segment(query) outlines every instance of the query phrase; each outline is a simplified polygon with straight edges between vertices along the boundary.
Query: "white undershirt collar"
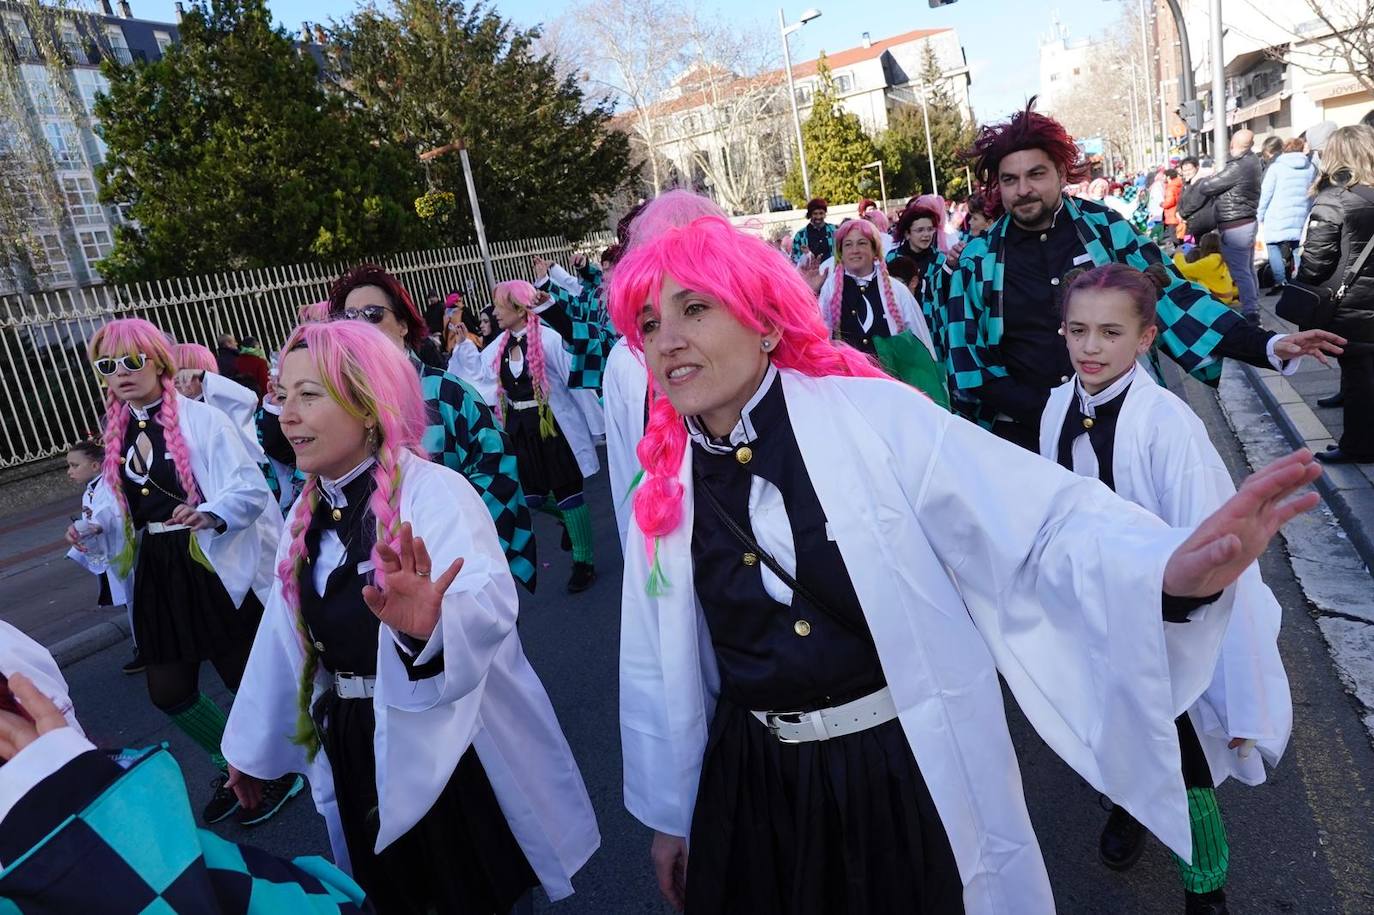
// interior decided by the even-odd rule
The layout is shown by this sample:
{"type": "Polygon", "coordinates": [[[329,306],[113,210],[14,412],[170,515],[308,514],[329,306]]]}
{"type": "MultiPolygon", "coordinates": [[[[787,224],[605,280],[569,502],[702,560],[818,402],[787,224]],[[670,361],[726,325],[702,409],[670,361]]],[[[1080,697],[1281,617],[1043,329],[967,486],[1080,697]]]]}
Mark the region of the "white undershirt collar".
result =
{"type": "Polygon", "coordinates": [[[771,387],[778,374],[776,367],[770,362],[767,370],[758,388],[742,410],[740,419],[723,443],[713,440],[698,417],[686,417],[686,424],[692,440],[707,450],[714,453],[727,454],[732,453],[735,447],[754,441],[758,437],[751,419],[751,411],[763,398],[771,387]]]}
{"type": "Polygon", "coordinates": [[[1094,417],[1096,408],[1101,406],[1113,400],[1123,392],[1131,383],[1139,364],[1133,362],[1129,370],[1106,388],[1095,394],[1089,394],[1083,387],[1081,379],[1075,378],[1075,394],[1079,400],[1080,410],[1084,417],[1094,417]]]}
{"type": "Polygon", "coordinates": [[[376,457],[369,455],[359,464],[340,478],[332,480],[321,477],[318,482],[321,492],[332,508],[338,509],[346,507],[348,503],[344,490],[347,485],[356,479],[376,462],[376,457]]]}
{"type": "Polygon", "coordinates": [[[161,397],[141,407],[130,404],[129,409],[138,420],[145,421],[148,419],[150,411],[158,406],[163,402],[161,397]]]}

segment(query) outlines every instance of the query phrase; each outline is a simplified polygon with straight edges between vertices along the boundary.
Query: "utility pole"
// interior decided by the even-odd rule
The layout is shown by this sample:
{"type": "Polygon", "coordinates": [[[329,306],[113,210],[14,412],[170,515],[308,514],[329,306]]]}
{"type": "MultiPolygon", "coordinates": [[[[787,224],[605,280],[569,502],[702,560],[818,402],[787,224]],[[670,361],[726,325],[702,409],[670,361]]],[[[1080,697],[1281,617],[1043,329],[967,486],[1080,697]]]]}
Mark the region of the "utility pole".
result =
{"type": "Polygon", "coordinates": [[[1213,117],[1213,151],[1214,167],[1218,170],[1225,165],[1229,147],[1226,104],[1227,100],[1223,43],[1222,0],[1210,0],[1211,20],[1211,38],[1213,117]]]}
{"type": "Polygon", "coordinates": [[[808,169],[793,77],[789,43],[790,34],[821,15],[821,12],[813,8],[806,10],[797,23],[787,26],[782,8],[778,9],[779,28],[783,46],[785,70],[787,78],[788,92],[794,127],[804,192],[807,200],[811,199],[808,169]]]}
{"type": "MultiPolygon", "coordinates": [[[[1196,100],[1193,66],[1186,22],[1178,0],[1166,0],[1169,6],[1179,40],[1180,65],[1180,102],[1196,100]]],[[[1199,154],[1197,132],[1190,129],[1187,134],[1188,154],[1195,157],[1199,154]]]]}
{"type": "Polygon", "coordinates": [[[453,151],[459,152],[472,212],[480,253],[489,290],[494,289],[496,282],[484,228],[477,192],[468,154],[464,140],[459,138],[452,143],[421,153],[418,158],[425,163],[453,151]]]}

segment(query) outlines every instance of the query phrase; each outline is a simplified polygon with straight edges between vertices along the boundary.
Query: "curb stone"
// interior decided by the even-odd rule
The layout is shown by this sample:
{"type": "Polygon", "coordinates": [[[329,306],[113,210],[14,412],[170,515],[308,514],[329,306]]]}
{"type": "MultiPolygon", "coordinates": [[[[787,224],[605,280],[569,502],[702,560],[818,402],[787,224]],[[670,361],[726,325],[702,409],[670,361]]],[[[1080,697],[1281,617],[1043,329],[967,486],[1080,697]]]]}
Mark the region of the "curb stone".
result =
{"type": "Polygon", "coordinates": [[[131,630],[126,619],[104,621],[93,625],[50,646],[49,650],[60,668],[65,668],[122,641],[129,639],[131,630]]]}

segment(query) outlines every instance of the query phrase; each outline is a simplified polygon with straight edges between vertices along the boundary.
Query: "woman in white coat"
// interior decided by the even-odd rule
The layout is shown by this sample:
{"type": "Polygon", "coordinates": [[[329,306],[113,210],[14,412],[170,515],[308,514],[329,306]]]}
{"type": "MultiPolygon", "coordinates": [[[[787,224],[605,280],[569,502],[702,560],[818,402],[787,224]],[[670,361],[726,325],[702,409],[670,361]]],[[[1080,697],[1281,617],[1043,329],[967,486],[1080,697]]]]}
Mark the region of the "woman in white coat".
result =
{"type": "Polygon", "coordinates": [[[177,365],[175,384],[179,393],[187,399],[204,402],[224,412],[243,434],[246,448],[255,461],[262,465],[267,460],[258,438],[256,415],[260,405],[257,395],[247,387],[219,374],[216,356],[205,346],[192,343],[182,343],[175,346],[174,354],[177,365]]]}
{"type": "MultiPolygon", "coordinates": [[[[888,378],[852,349],[831,342],[806,285],[781,255],[717,218],[702,218],[634,250],[618,266],[610,297],[614,322],[643,354],[658,390],[639,452],[646,474],[638,490],[623,592],[620,691],[625,797],[629,811],[656,832],[652,852],[660,887],[674,904],[708,912],[1046,912],[1054,901],[1027,813],[1002,706],[999,672],[1040,735],[1085,779],[1132,811],[1172,847],[1189,855],[1190,835],[1174,718],[1198,697],[1174,694],[1171,678],[1197,683],[1199,674],[1169,668],[1161,609],[1165,593],[1196,603],[1231,584],[1287,519],[1315,504],[1315,494],[1288,497],[1320,472],[1308,454],[1293,455],[1261,473],[1195,530],[1176,530],[1091,481],[1019,452],[888,378]]],[[[1225,615],[1229,594],[1207,609],[1225,615]]]]}
{"type": "Polygon", "coordinates": [[[576,399],[579,394],[568,387],[570,358],[558,333],[541,321],[535,310],[550,298],[525,281],[500,282],[493,291],[493,314],[503,331],[482,351],[475,365],[476,377],[467,377],[494,409],[507,434],[516,455],[521,486],[532,508],[551,507],[568,531],[574,565],[567,589],[574,593],[586,590],[596,578],[592,527],[584,493],[585,479],[600,471],[600,463],[585,411],[576,399]]]}
{"type": "MultiPolygon", "coordinates": [[[[1072,281],[1065,293],[1063,330],[1077,377],[1052,391],[1041,424],[1041,455],[1075,472],[1097,479],[1174,527],[1197,524],[1236,493],[1228,472],[1200,421],[1183,402],[1155,382],[1136,360],[1150,350],[1155,338],[1155,303],[1168,278],[1114,264],[1086,271],[1072,281]]],[[[1265,780],[1264,762],[1276,765],[1288,742],[1292,723],[1291,699],[1277,641],[1283,611],[1262,580],[1257,564],[1251,564],[1240,576],[1229,621],[1214,620],[1206,611],[1185,622],[1165,622],[1171,668],[1207,671],[1197,662],[1213,656],[1220,645],[1220,660],[1205,682],[1187,687],[1190,695],[1203,686],[1202,696],[1177,721],[1192,824],[1193,858],[1178,859],[1189,915],[1224,912],[1229,848],[1214,788],[1231,775],[1252,786],[1265,780]]],[[[1102,833],[1099,856],[1108,867],[1123,871],[1136,863],[1144,847],[1145,829],[1125,810],[1115,807],[1102,833]]]]}
{"type": "Polygon", "coordinates": [[[586,791],[544,690],[525,658],[516,629],[517,603],[514,581],[482,498],[459,473],[427,461],[418,444],[427,422],[419,382],[406,356],[373,327],[357,322],[302,325],[287,342],[281,366],[282,427],[308,477],[279,554],[278,577],[225,733],[225,753],[235,770],[232,786],[249,803],[261,780],[301,767],[308,773],[317,806],[326,819],[336,862],[351,871],[381,912],[504,913],[537,882],[555,899],[571,894],[571,878],[600,843],[586,791]]]}
{"type": "MultiPolygon", "coordinates": [[[[121,319],[102,326],[90,340],[90,358],[106,387],[104,486],[97,489],[88,525],[68,529],[68,540],[79,549],[106,556],[113,577],[128,579],[135,640],[145,664],[149,698],[209,754],[220,770],[202,817],[212,823],[232,815],[239,805],[225,785],[227,775],[220,745],[227,716],[199,687],[200,664],[208,659],[230,691],[238,689],[271,580],[271,564],[282,520],[258,465],[246,450],[243,434],[221,410],[179,396],[173,381],[176,366],[164,333],[142,319],[121,319]]],[[[270,786],[262,808],[242,811],[240,822],[257,822],[269,816],[302,785],[293,774],[270,786]]]]}
{"type": "Polygon", "coordinates": [[[908,330],[934,354],[929,328],[916,299],[905,285],[892,282],[887,272],[879,234],[872,224],[864,220],[850,220],[836,231],[835,247],[838,257],[838,269],[832,269],[819,292],[821,312],[826,325],[836,338],[867,354],[877,355],[874,338],[895,337],[908,330]]]}

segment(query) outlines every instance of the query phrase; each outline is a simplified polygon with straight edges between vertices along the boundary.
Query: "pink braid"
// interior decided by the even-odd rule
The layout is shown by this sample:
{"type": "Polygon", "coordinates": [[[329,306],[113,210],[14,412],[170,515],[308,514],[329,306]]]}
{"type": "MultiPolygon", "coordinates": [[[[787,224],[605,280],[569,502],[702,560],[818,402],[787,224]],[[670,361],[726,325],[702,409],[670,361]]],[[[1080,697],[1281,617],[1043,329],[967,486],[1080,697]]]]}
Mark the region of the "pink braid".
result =
{"type": "Polygon", "coordinates": [[[505,362],[507,352],[513,339],[513,335],[509,331],[505,331],[502,344],[499,348],[493,363],[493,370],[496,380],[496,404],[494,410],[497,421],[504,425],[505,420],[504,411],[504,405],[506,398],[503,384],[501,378],[501,369],[505,362]]]}
{"type": "Polygon", "coordinates": [[[546,373],[545,356],[542,344],[541,323],[538,315],[530,311],[527,318],[526,348],[528,365],[537,400],[541,403],[547,403],[549,398],[549,386],[546,373]]]}
{"type": "Polygon", "coordinates": [[[398,550],[401,521],[399,507],[401,488],[401,467],[384,429],[376,457],[373,474],[376,485],[368,505],[377,525],[377,538],[371,556],[374,567],[374,586],[381,591],[385,586],[385,579],[377,546],[384,543],[394,550],[398,550]]]}
{"type": "Polygon", "coordinates": [[[634,503],[635,516],[646,538],[646,548],[652,550],[654,538],[661,537],[676,529],[681,520],[684,489],[678,478],[687,444],[687,434],[685,425],[670,403],[667,397],[652,391],[654,380],[650,377],[650,386],[653,397],[644,435],[637,446],[636,451],[645,473],[645,479],[635,492],[634,503]]]}
{"type": "Polygon", "coordinates": [[[298,721],[292,741],[306,748],[308,760],[313,760],[320,747],[319,740],[310,711],[315,679],[319,665],[319,653],[310,637],[300,607],[301,577],[306,574],[308,554],[305,533],[318,500],[316,477],[312,475],[308,480],[293,510],[290,520],[290,547],[277,568],[285,610],[291,614],[298,641],[303,651],[303,661],[298,690],[298,721]]]}
{"type": "Polygon", "coordinates": [[[834,286],[830,299],[827,303],[824,319],[833,336],[837,336],[841,312],[844,281],[846,275],[844,270],[837,260],[835,264],[835,272],[831,275],[834,286]]]}
{"type": "Polygon", "coordinates": [[[131,514],[124,491],[121,469],[123,465],[123,436],[128,423],[129,409],[127,404],[117,398],[108,387],[105,394],[106,412],[104,435],[105,452],[102,467],[102,476],[119,509],[124,538],[124,544],[119,554],[113,557],[112,566],[121,577],[128,574],[133,564],[135,538],[131,514]]]}
{"type": "Polygon", "coordinates": [[[158,414],[158,422],[162,426],[168,449],[172,455],[179,482],[186,495],[187,503],[194,506],[201,502],[201,496],[193,473],[190,450],[181,432],[178,421],[179,407],[176,390],[171,376],[164,373],[161,377],[162,395],[162,404],[158,414]]]}
{"type": "Polygon", "coordinates": [[[883,299],[898,334],[904,332],[906,328],[905,320],[899,304],[894,295],[889,275],[883,258],[879,257],[876,262],[877,270],[881,279],[883,299]]]}

